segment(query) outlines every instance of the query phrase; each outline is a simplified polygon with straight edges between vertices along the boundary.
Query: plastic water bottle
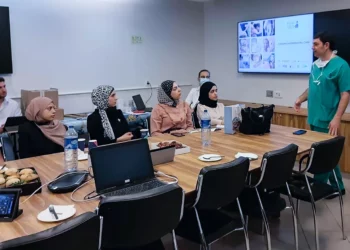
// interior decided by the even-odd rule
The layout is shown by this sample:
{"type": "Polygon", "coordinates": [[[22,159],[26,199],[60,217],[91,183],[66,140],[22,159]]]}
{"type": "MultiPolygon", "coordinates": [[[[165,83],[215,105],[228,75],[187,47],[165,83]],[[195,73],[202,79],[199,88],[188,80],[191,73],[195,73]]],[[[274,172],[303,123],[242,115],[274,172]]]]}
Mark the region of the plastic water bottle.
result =
{"type": "Polygon", "coordinates": [[[204,110],[204,114],[201,119],[201,134],[202,146],[209,146],[211,143],[211,119],[209,114],[207,110],[204,110]]]}
{"type": "Polygon", "coordinates": [[[78,164],[78,135],[73,126],[69,126],[69,128],[66,133],[65,135],[64,142],[64,150],[65,170],[68,171],[73,171],[77,170],[78,164]]]}

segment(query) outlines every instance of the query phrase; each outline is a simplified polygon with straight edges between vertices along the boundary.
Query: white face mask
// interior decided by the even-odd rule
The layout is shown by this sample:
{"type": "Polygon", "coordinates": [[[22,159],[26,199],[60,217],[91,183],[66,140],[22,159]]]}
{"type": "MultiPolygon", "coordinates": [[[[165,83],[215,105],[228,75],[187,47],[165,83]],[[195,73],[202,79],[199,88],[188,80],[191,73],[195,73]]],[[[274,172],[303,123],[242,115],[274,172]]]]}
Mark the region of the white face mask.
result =
{"type": "Polygon", "coordinates": [[[322,59],[318,59],[314,62],[314,66],[315,65],[319,68],[323,68],[328,64],[330,60],[324,61],[320,60],[322,59]]]}
{"type": "MultiPolygon", "coordinates": [[[[318,59],[313,63],[319,68],[323,68],[328,64],[330,60],[324,61],[323,62],[320,58],[318,59]]],[[[333,52],[332,50],[333,55],[332,53],[331,60],[335,55],[336,57],[337,52],[335,49],[333,52]]]]}
{"type": "Polygon", "coordinates": [[[200,85],[201,85],[211,80],[207,78],[200,78],[200,85]]]}

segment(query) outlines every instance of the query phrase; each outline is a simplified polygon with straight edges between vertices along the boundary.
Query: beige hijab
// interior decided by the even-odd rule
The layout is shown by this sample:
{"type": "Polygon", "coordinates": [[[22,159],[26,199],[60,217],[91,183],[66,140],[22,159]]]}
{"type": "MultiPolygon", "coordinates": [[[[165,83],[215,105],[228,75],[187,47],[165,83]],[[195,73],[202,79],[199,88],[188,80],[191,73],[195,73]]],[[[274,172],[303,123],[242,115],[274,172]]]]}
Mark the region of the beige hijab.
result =
{"type": "Polygon", "coordinates": [[[30,121],[34,121],[40,129],[45,136],[52,141],[59,145],[64,146],[64,137],[66,130],[63,124],[59,120],[54,120],[48,123],[45,123],[45,120],[42,115],[43,111],[53,102],[50,98],[44,97],[36,97],[30,102],[26,109],[25,116],[30,121]]]}

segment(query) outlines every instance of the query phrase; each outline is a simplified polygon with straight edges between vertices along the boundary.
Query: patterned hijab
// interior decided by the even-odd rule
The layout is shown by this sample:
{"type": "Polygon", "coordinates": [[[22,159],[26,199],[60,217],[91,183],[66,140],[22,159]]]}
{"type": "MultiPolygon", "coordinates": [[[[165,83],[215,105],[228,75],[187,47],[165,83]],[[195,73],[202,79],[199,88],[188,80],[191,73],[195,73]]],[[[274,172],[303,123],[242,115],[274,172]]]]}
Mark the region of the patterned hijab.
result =
{"type": "Polygon", "coordinates": [[[176,81],[168,80],[163,82],[162,82],[160,87],[158,89],[158,102],[161,104],[165,104],[172,107],[176,107],[178,103],[178,100],[174,100],[171,96],[172,89],[175,82],[176,81]]]}
{"type": "Polygon", "coordinates": [[[214,83],[209,81],[210,82],[205,82],[200,88],[199,103],[206,106],[211,108],[215,108],[217,107],[217,103],[218,101],[211,100],[209,97],[209,93],[214,86],[216,86],[214,83]]]}
{"type": "Polygon", "coordinates": [[[109,120],[107,115],[106,110],[109,107],[108,102],[109,97],[115,89],[111,86],[105,85],[101,85],[94,89],[91,95],[92,101],[99,111],[101,118],[102,125],[104,129],[104,137],[108,137],[110,140],[114,140],[115,136],[109,120]]]}

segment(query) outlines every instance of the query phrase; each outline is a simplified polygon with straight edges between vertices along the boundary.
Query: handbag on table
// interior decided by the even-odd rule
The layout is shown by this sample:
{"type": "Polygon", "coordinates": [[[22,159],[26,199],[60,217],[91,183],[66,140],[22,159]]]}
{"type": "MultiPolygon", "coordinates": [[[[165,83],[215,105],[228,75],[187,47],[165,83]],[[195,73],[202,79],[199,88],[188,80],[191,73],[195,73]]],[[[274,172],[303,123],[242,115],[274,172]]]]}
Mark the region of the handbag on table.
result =
{"type": "Polygon", "coordinates": [[[268,106],[264,106],[257,108],[252,108],[248,107],[241,110],[242,122],[239,128],[240,132],[246,134],[257,134],[262,135],[270,132],[271,122],[273,116],[274,110],[275,105],[270,105],[268,106]]]}

